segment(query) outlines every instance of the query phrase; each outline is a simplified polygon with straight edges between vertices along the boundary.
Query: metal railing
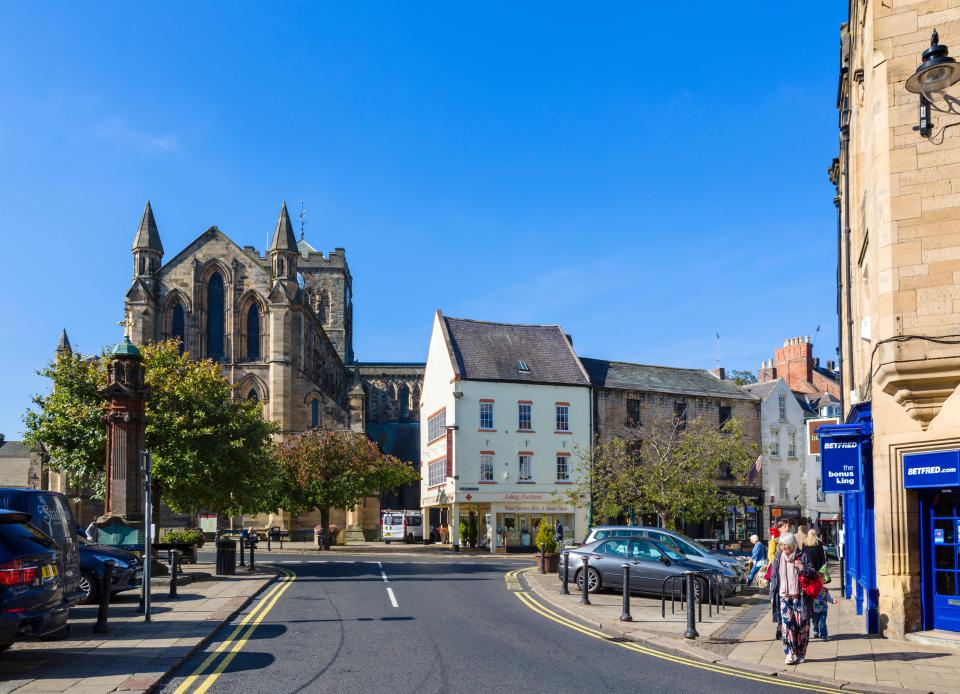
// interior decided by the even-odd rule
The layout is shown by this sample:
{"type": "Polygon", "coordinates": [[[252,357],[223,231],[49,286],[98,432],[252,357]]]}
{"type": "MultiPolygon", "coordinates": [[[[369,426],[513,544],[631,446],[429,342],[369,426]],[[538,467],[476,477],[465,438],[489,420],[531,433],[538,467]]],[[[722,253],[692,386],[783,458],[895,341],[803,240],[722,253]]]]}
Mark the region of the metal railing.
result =
{"type": "Polygon", "coordinates": [[[688,627],[684,637],[696,639],[697,633],[695,627],[696,621],[703,621],[703,604],[705,596],[708,608],[708,618],[712,618],[714,606],[719,614],[721,609],[725,610],[725,597],[722,577],[711,573],[690,571],[665,577],[661,587],[661,617],[666,619],[666,604],[668,585],[671,607],[671,614],[676,614],[676,604],[679,600],[681,612],[686,611],[688,627]]]}

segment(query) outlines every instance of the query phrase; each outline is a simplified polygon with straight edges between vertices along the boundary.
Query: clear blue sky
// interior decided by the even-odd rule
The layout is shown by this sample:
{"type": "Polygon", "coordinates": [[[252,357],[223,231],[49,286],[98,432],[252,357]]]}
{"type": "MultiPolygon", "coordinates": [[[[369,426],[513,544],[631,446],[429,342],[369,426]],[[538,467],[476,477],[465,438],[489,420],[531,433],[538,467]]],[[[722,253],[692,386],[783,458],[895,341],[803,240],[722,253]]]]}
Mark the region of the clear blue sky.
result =
{"type": "Polygon", "coordinates": [[[785,338],[821,330],[815,352],[835,357],[835,216],[826,169],[837,148],[835,99],[840,24],[846,3],[709,3],[686,5],[635,3],[602,7],[571,4],[347,3],[7,3],[0,7],[0,275],[4,335],[0,345],[0,432],[17,439],[30,395],[48,387],[34,372],[51,356],[63,325],[80,351],[91,352],[120,338],[123,300],[132,272],[130,245],[146,199],[151,198],[168,258],[213,223],[239,243],[265,248],[282,200],[307,204],[307,239],[320,250],[345,246],[354,279],[356,353],[360,360],[424,360],[433,310],[480,319],[563,324],[581,355],[712,369],[717,330],[725,367],[755,369],[785,338]]]}

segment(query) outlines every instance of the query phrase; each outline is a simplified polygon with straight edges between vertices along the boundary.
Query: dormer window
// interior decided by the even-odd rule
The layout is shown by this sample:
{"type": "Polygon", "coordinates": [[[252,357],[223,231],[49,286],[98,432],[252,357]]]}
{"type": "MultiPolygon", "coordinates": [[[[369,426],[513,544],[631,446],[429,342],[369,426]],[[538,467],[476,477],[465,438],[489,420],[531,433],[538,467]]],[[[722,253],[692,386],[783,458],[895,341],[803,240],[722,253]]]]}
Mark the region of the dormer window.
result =
{"type": "Polygon", "coordinates": [[[524,372],[529,373],[530,369],[527,363],[523,360],[517,360],[517,368],[519,372],[524,372]]]}

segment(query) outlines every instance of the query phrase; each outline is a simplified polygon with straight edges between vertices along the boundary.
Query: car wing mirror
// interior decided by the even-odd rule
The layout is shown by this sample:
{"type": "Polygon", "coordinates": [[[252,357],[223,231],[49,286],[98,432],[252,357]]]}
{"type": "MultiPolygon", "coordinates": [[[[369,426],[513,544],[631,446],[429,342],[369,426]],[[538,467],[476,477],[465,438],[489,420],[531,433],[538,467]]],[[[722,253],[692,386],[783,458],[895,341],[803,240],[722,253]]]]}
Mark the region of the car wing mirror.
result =
{"type": "Polygon", "coordinates": [[[659,561],[663,564],[669,566],[671,563],[670,559],[666,556],[662,554],[659,558],[659,561]]]}

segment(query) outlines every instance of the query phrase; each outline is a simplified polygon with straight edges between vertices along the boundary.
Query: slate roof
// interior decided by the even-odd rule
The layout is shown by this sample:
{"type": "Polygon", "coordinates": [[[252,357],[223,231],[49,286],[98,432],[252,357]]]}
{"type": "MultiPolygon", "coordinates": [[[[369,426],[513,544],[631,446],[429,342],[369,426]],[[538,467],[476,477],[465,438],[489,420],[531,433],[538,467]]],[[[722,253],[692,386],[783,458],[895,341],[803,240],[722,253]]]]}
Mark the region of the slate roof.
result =
{"type": "Polygon", "coordinates": [[[743,385],[743,389],[764,400],[775,388],[779,379],[761,383],[743,385]]]}
{"type": "Polygon", "coordinates": [[[163,253],[163,249],[155,219],[152,210],[151,204],[148,199],[145,207],[144,212],[133,243],[133,249],[140,249],[145,248],[154,250],[163,253]]]}
{"type": "Polygon", "coordinates": [[[441,315],[448,347],[457,374],[463,379],[589,386],[589,380],[560,325],[530,325],[497,323],[447,317],[441,315]],[[523,372],[517,367],[520,360],[530,368],[523,372]]]}
{"type": "Polygon", "coordinates": [[[743,391],[732,382],[718,379],[706,370],[647,365],[587,358],[581,358],[581,362],[587,371],[594,386],[640,391],[671,393],[700,396],[753,400],[754,396],[743,391]]]}
{"type": "Polygon", "coordinates": [[[272,240],[268,250],[277,250],[298,251],[298,244],[294,234],[292,224],[289,217],[286,204],[284,200],[272,240]]]}
{"type": "Polygon", "coordinates": [[[31,449],[26,443],[19,441],[5,441],[0,444],[0,458],[25,458],[29,457],[31,453],[31,449]]]}

